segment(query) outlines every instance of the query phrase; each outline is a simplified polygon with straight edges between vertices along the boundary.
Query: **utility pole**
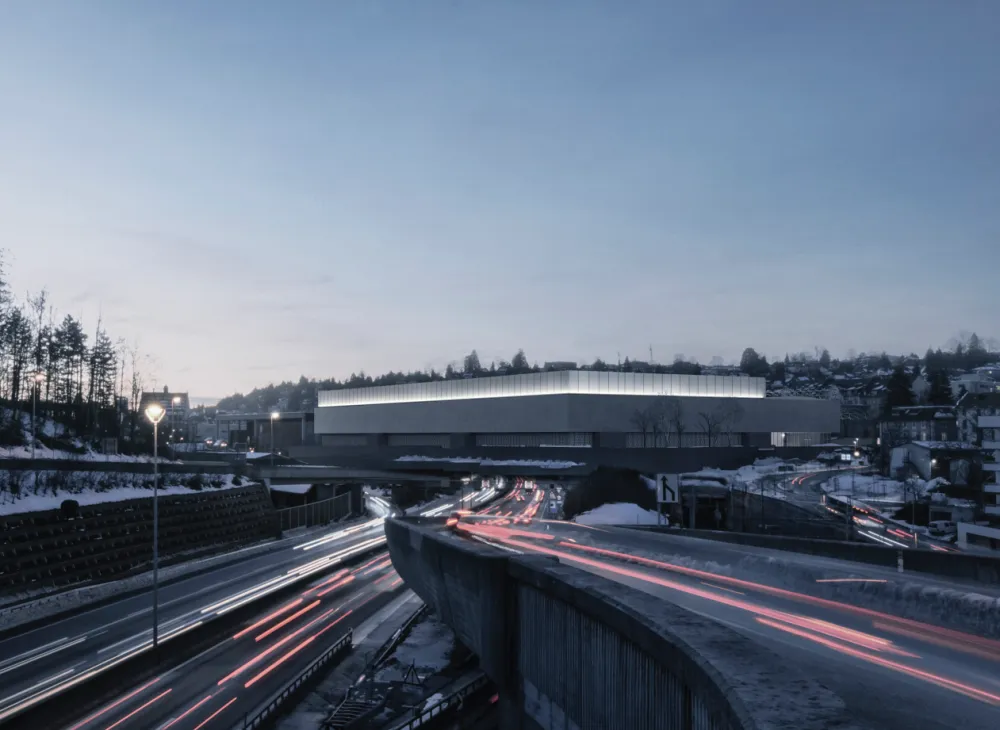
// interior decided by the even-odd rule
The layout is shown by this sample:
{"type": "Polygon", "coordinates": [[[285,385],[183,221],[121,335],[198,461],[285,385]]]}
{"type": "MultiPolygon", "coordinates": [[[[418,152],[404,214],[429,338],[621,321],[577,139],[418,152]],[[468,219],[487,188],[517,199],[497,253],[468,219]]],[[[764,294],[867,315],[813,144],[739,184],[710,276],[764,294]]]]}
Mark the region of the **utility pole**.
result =
{"type": "Polygon", "coordinates": [[[154,402],[146,408],[145,413],[153,426],[153,473],[154,477],[153,486],[153,608],[152,612],[153,630],[152,636],[154,650],[158,645],[158,575],[159,559],[158,536],[158,425],[166,411],[159,403],[154,402]]]}
{"type": "Polygon", "coordinates": [[[690,518],[689,523],[692,530],[696,528],[696,518],[697,496],[695,484],[692,482],[690,490],[690,518]]]}
{"type": "Polygon", "coordinates": [[[760,497],[761,505],[760,509],[761,531],[762,533],[766,533],[765,513],[764,494],[764,482],[762,478],[760,481],[760,497]]]}

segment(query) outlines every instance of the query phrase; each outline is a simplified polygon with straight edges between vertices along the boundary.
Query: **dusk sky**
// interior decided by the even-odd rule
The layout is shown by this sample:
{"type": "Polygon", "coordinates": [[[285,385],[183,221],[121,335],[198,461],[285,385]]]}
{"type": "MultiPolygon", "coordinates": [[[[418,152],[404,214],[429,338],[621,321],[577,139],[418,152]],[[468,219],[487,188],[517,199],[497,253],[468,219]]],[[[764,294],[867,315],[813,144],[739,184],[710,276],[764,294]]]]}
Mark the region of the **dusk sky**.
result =
{"type": "Polygon", "coordinates": [[[199,396],[219,396],[286,379],[444,366],[476,347],[485,362],[525,349],[531,361],[632,357],[737,358],[746,345],[772,356],[800,350],[922,352],[964,330],[1000,337],[1000,1],[897,0],[622,2],[580,0],[201,2],[5,0],[0,7],[0,237],[15,294],[47,288],[58,314],[82,316],[91,331],[100,313],[113,337],[128,337],[155,360],[146,378],[199,396]]]}

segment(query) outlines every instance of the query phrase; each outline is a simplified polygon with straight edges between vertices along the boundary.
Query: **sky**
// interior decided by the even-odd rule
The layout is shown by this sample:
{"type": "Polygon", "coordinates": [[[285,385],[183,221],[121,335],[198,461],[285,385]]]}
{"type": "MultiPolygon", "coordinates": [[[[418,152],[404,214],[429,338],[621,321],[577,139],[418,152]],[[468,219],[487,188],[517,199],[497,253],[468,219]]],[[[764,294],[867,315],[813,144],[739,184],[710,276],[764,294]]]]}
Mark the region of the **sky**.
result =
{"type": "Polygon", "coordinates": [[[137,345],[147,358],[147,381],[211,398],[287,379],[442,367],[476,348],[484,362],[525,350],[532,361],[637,358],[737,359],[747,345],[772,357],[803,350],[921,352],[966,330],[999,337],[1000,307],[1000,2],[899,0],[661,2],[389,0],[262,2],[7,0],[0,5],[0,239],[12,288],[19,296],[45,288],[58,315],[73,314],[137,345]]]}

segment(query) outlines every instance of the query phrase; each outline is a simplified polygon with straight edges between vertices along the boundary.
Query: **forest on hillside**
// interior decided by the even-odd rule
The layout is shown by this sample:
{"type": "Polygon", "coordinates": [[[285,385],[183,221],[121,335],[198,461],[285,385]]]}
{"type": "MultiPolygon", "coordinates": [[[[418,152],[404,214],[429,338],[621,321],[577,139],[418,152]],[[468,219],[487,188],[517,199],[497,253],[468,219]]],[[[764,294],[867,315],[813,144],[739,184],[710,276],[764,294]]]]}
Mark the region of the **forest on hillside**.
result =
{"type": "Polygon", "coordinates": [[[32,399],[36,400],[38,418],[52,420],[62,425],[67,434],[95,439],[104,436],[135,440],[142,425],[136,414],[144,385],[137,348],[120,338],[114,340],[100,319],[88,326],[70,314],[60,315],[53,307],[45,290],[19,298],[12,293],[7,276],[6,259],[0,250],[0,402],[4,407],[0,417],[0,445],[21,445],[24,441],[23,417],[31,412],[32,399]]]}

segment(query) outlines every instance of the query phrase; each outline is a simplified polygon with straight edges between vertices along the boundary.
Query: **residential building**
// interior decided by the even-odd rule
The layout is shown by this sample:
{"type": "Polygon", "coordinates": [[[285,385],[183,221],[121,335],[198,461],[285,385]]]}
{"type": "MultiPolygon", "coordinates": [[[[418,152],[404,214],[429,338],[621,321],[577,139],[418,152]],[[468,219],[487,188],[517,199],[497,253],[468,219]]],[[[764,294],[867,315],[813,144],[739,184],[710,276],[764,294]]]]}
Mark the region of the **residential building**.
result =
{"type": "Polygon", "coordinates": [[[959,437],[954,406],[926,406],[915,406],[893,407],[889,415],[882,418],[879,423],[879,433],[882,443],[890,447],[911,441],[948,441],[963,440],[959,437]]]}
{"type": "Polygon", "coordinates": [[[953,397],[957,399],[964,393],[977,394],[1000,393],[1000,383],[990,375],[992,371],[988,368],[981,368],[969,373],[965,373],[952,378],[950,383],[953,397]]]}
{"type": "Polygon", "coordinates": [[[974,444],[980,449],[982,456],[984,503],[985,512],[992,518],[1000,518],[1000,393],[968,393],[960,399],[956,408],[958,416],[957,420],[960,437],[974,444]]]}

